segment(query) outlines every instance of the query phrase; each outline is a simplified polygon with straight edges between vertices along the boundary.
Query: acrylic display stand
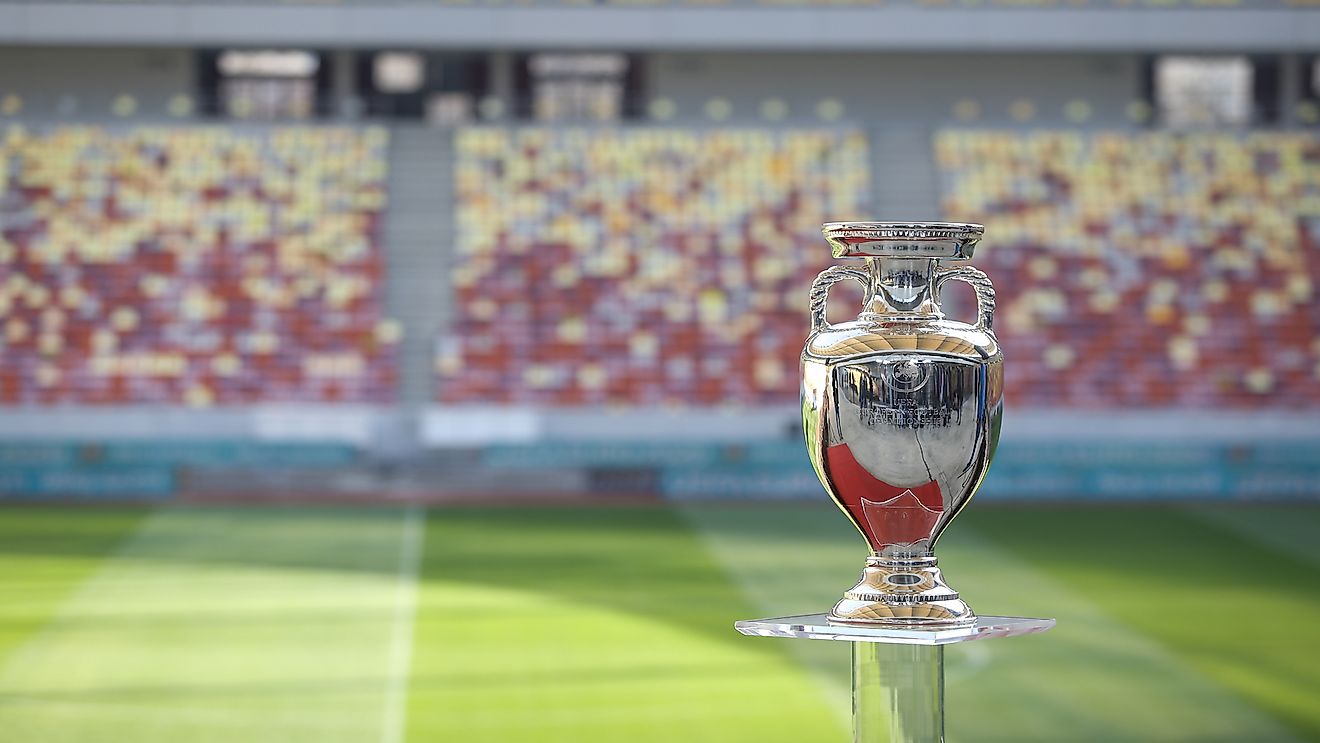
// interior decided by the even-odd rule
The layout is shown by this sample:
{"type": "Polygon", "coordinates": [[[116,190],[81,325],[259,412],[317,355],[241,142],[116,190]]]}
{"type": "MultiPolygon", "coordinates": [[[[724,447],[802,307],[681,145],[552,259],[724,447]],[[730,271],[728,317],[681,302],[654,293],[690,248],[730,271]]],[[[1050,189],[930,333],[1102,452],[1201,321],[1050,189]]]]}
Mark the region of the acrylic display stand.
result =
{"type": "Polygon", "coordinates": [[[801,639],[846,641],[852,643],[853,742],[858,743],[942,743],[944,739],[944,646],[949,644],[1038,633],[1053,627],[1055,620],[981,615],[972,626],[943,629],[857,626],[829,624],[826,613],[735,622],[735,628],[744,635],[801,639]]]}

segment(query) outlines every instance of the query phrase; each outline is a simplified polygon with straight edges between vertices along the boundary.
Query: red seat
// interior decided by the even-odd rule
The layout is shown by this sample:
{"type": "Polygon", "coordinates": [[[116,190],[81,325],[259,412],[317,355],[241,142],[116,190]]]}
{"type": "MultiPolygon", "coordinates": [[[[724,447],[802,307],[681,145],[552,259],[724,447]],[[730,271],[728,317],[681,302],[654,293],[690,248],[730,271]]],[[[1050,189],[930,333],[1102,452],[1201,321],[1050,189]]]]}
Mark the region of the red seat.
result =
{"type": "Polygon", "coordinates": [[[1211,133],[1133,132],[1096,133],[947,130],[935,137],[947,215],[987,224],[987,237],[977,260],[999,286],[998,336],[1012,365],[1005,391],[1011,402],[1023,406],[1138,407],[1320,407],[1320,314],[1314,310],[1320,277],[1315,238],[1320,212],[1320,135],[1300,132],[1211,133]],[[1042,257],[1055,261],[1059,272],[1047,279],[1032,277],[1029,267],[1042,257]],[[1062,312],[1041,304],[1041,292],[1062,292],[1062,312]],[[1050,345],[1070,348],[1071,360],[1060,367],[1061,354],[1048,355],[1050,345]]]}
{"type": "Polygon", "coordinates": [[[0,263],[0,283],[14,304],[7,318],[28,324],[26,338],[7,329],[6,360],[25,372],[0,385],[0,395],[8,403],[67,404],[181,403],[202,405],[281,400],[315,402],[376,401],[393,396],[393,344],[374,341],[375,329],[385,322],[381,292],[380,208],[378,194],[384,189],[386,132],[382,129],[287,127],[240,131],[210,127],[108,129],[94,126],[62,126],[21,133],[11,128],[0,152],[0,172],[13,172],[25,187],[8,190],[6,221],[0,235],[15,255],[0,263]],[[363,365],[303,364],[308,358],[348,348],[363,356],[363,365]],[[362,281],[367,291],[340,301],[334,297],[335,281],[362,281]],[[339,257],[335,248],[346,241],[369,246],[365,256],[339,257]],[[54,306],[64,313],[58,324],[42,329],[42,312],[54,306]],[[213,364],[224,352],[236,355],[238,363],[221,375],[213,364]],[[253,153],[260,164],[249,167],[238,152],[253,153]],[[103,171],[88,171],[87,162],[107,163],[103,171]],[[298,185],[290,192],[279,184],[290,177],[298,185]]]}
{"type": "Polygon", "coordinates": [[[866,214],[869,158],[864,138],[857,132],[822,130],[704,129],[597,130],[480,128],[459,132],[457,139],[456,323],[438,345],[439,397],[442,401],[555,404],[785,403],[797,395],[796,373],[773,384],[758,383],[755,368],[766,359],[794,365],[806,333],[806,293],[812,277],[831,263],[819,233],[822,216],[866,214]],[[504,338],[508,350],[484,353],[473,338],[504,338]],[[681,357],[702,360],[680,374],[673,361],[681,357]],[[570,320],[581,326],[563,338],[561,328],[570,320]],[[599,370],[578,374],[589,363],[599,370]],[[777,298],[768,305],[757,296],[777,298]]]}

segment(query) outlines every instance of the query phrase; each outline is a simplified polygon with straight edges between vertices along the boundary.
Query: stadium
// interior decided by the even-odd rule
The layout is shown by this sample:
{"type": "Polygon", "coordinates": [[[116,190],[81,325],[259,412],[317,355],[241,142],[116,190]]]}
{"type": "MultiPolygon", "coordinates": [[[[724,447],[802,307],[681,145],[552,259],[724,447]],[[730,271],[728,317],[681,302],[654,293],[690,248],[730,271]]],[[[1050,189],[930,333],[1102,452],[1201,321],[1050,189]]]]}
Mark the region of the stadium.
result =
{"type": "MultiPolygon", "coordinates": [[[[737,636],[734,620],[823,610],[856,574],[866,547],[826,497],[803,448],[799,372],[812,279],[832,262],[819,227],[831,220],[958,220],[986,225],[976,262],[996,283],[1006,412],[1000,448],[974,503],[940,544],[945,566],[981,610],[1058,618],[1049,635],[948,651],[949,738],[964,741],[1320,741],[1316,567],[1320,558],[1320,4],[1310,0],[245,0],[0,0],[0,739],[19,741],[841,741],[848,738],[848,655],[832,643],[787,643],[737,636]]],[[[831,302],[835,322],[853,316],[860,296],[839,285],[831,302]]],[[[951,287],[945,305],[959,318],[976,314],[972,291],[951,287]]]]}

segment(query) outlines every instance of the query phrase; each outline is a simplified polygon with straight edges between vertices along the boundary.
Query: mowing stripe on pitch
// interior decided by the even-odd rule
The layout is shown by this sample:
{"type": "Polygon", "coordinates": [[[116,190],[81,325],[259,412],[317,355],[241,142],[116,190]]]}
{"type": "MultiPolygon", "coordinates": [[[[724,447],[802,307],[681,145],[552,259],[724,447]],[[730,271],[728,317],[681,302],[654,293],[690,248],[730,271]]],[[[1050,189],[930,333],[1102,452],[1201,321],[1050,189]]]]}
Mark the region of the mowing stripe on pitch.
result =
{"type": "Polygon", "coordinates": [[[1209,506],[1200,504],[1182,509],[1187,515],[1218,528],[1233,532],[1251,541],[1256,547],[1283,554],[1312,565],[1320,566],[1320,540],[1316,540],[1317,509],[1315,505],[1281,505],[1264,508],[1248,509],[1239,504],[1209,506]]]}
{"type": "MultiPolygon", "coordinates": [[[[1270,741],[1274,743],[1298,743],[1298,738],[1272,717],[1228,689],[1208,679],[1185,659],[1152,637],[1117,619],[1105,606],[1104,595],[1083,594],[1015,553],[1010,544],[968,525],[959,524],[957,533],[939,548],[948,575],[976,609],[984,613],[1014,613],[1058,618],[1058,626],[1042,636],[987,642],[992,664],[980,677],[963,685],[950,684],[950,696],[960,699],[964,714],[950,719],[950,738],[994,737],[992,727],[1002,723],[1006,730],[1039,730],[1038,740],[1104,741],[1125,740],[1270,741]]],[[[1071,512],[1059,510],[1061,521],[1074,518],[1071,512]]]]}
{"type": "MultiPolygon", "coordinates": [[[[676,506],[715,560],[756,610],[765,616],[798,614],[827,610],[846,586],[840,586],[861,568],[851,568],[835,573],[831,566],[856,562],[861,549],[856,531],[847,526],[832,505],[821,520],[820,513],[794,505],[754,507],[743,504],[728,505],[691,503],[676,506]]],[[[849,725],[852,715],[848,652],[843,643],[783,641],[781,647],[808,671],[839,720],[849,725]]]]}
{"type": "Polygon", "coordinates": [[[694,743],[755,740],[765,743],[842,740],[844,728],[821,698],[812,679],[768,641],[739,637],[730,622],[753,611],[689,526],[665,506],[624,507],[451,507],[431,513],[420,584],[408,725],[410,738],[418,741],[576,743],[694,743]]]}
{"type": "Polygon", "coordinates": [[[157,511],[48,622],[0,666],[0,728],[16,740],[64,741],[131,740],[136,743],[263,742],[374,742],[398,732],[406,689],[417,556],[421,548],[420,513],[399,509],[167,508],[157,511]]]}
{"type": "MultiPolygon", "coordinates": [[[[1295,741],[1296,737],[1270,717],[1226,689],[1210,681],[1149,636],[1133,630],[1109,616],[1099,598],[1083,595],[1059,582],[982,533],[959,523],[939,551],[949,578],[979,612],[1058,617],[1059,627],[1038,637],[980,642],[947,650],[950,739],[1107,741],[1145,739],[1295,741]],[[969,659],[965,651],[973,647],[976,655],[969,659]]],[[[683,510],[735,582],[768,615],[823,611],[858,574],[866,552],[861,540],[832,507],[688,505],[683,510]]],[[[790,651],[822,678],[836,700],[849,689],[847,652],[828,642],[784,641],[790,651]]]]}

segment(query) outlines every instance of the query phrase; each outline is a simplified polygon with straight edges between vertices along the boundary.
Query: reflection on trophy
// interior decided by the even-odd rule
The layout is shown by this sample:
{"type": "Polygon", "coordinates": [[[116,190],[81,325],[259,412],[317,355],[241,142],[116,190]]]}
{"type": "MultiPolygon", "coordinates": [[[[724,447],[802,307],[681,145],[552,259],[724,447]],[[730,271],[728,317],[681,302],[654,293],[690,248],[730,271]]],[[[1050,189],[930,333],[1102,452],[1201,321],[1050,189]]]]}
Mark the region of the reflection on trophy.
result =
{"type": "Polygon", "coordinates": [[[864,258],[865,270],[833,266],[817,277],[810,294],[811,331],[804,348],[802,397],[804,433],[812,464],[826,490],[866,539],[871,551],[860,581],[832,608],[831,623],[936,626],[965,625],[975,622],[975,614],[943,578],[933,551],[939,536],[977,490],[991,462],[999,435],[1002,407],[1002,356],[991,328],[995,292],[986,274],[969,266],[944,267],[943,262],[969,259],[984,230],[980,225],[949,223],[863,223],[827,223],[823,230],[835,258],[864,258]],[[849,278],[864,285],[863,309],[855,320],[835,325],[825,319],[829,286],[849,278]],[[946,319],[939,304],[941,288],[951,279],[970,283],[979,302],[976,324],[946,319]]]}

